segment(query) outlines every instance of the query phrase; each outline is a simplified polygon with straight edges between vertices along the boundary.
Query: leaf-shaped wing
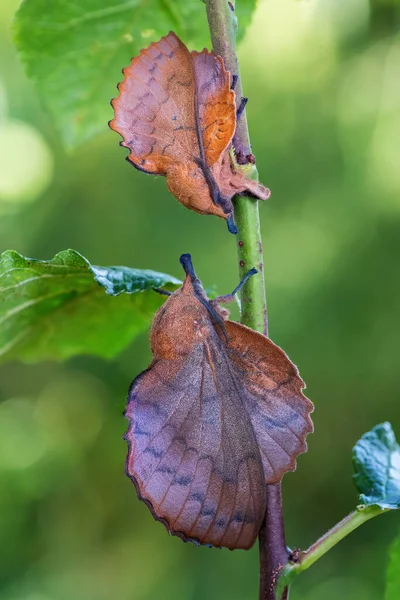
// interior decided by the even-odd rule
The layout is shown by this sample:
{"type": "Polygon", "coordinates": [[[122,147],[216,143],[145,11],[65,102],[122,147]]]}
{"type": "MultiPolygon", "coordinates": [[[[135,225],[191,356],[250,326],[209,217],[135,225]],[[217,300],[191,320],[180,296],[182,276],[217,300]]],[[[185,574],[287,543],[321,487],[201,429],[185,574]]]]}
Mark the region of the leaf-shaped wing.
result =
{"type": "Polygon", "coordinates": [[[229,340],[227,348],[228,354],[234,365],[245,391],[245,402],[262,456],[266,483],[277,483],[286,471],[294,470],[296,457],[307,449],[305,437],[314,429],[309,415],[313,410],[313,403],[302,394],[304,384],[295,366],[283,351],[266,337],[238,323],[226,321],[225,324],[229,340]]]}
{"type": "Polygon", "coordinates": [[[139,56],[132,59],[130,66],[123,70],[125,80],[119,85],[120,96],[112,102],[116,117],[110,122],[110,127],[123,137],[121,144],[130,150],[129,160],[140,169],[150,173],[165,175],[168,168],[173,162],[183,162],[193,159],[194,152],[199,153],[196,129],[194,96],[195,92],[192,58],[187,48],[174,33],[170,33],[140,52],[139,56]]]}
{"type": "Polygon", "coordinates": [[[236,125],[236,117],[235,94],[231,89],[229,72],[225,70],[222,58],[218,57],[204,49],[201,53],[192,52],[196,84],[196,95],[199,124],[203,141],[204,152],[206,161],[209,166],[213,165],[227,148],[234,134],[236,125]]]}
{"type": "Polygon", "coordinates": [[[139,496],[148,504],[156,518],[164,523],[170,532],[184,539],[206,544],[231,548],[250,548],[255,541],[265,512],[265,490],[262,465],[253,430],[240,399],[234,382],[220,353],[214,353],[207,343],[195,347],[191,353],[182,359],[158,359],[132,383],[126,414],[130,422],[126,437],[129,443],[127,462],[127,472],[136,485],[139,496]]]}

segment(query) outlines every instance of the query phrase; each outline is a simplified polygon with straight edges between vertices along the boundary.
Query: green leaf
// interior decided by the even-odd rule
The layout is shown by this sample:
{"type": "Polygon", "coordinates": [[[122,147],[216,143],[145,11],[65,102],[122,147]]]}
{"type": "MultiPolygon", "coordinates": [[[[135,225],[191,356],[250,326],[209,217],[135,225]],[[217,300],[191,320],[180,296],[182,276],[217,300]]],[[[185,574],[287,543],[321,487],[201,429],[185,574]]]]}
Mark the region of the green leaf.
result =
{"type": "MultiPolygon", "coordinates": [[[[210,45],[205,6],[201,0],[115,0],[68,2],[61,0],[23,0],[15,20],[15,40],[28,74],[34,80],[43,101],[52,114],[65,145],[72,148],[100,132],[107,131],[107,122],[113,117],[109,102],[117,93],[116,86],[122,80],[121,71],[140,50],[173,29],[191,49],[200,49],[210,45]]],[[[241,0],[237,5],[239,24],[239,36],[243,35],[245,29],[250,21],[256,0],[241,0]]]]}
{"type": "Polygon", "coordinates": [[[355,473],[354,478],[355,484],[360,494],[359,500],[362,505],[376,505],[383,509],[398,509],[400,505],[400,447],[397,443],[390,423],[386,422],[376,426],[369,432],[363,435],[353,449],[353,462],[355,473]]]}
{"type": "Polygon", "coordinates": [[[389,553],[389,563],[386,575],[386,589],[385,600],[399,600],[400,596],[400,536],[399,534],[392,544],[389,553]]]}
{"type": "Polygon", "coordinates": [[[67,250],[59,253],[50,261],[42,261],[26,258],[14,251],[5,251],[0,258],[0,362],[16,358],[29,362],[47,359],[64,359],[77,354],[90,354],[111,358],[128,345],[136,335],[148,327],[154,313],[165,298],[153,291],[154,287],[175,289],[181,282],[172,276],[147,270],[132,269],[125,267],[94,267],[77,251],[67,250]]]}

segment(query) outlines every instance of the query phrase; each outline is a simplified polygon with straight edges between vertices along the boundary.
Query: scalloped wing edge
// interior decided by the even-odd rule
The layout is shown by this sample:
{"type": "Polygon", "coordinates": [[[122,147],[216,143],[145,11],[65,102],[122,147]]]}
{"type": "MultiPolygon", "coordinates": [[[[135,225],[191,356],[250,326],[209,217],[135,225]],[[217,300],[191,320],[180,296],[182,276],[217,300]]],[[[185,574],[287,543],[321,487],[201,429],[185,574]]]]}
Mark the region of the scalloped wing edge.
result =
{"type": "Polygon", "coordinates": [[[284,470],[279,476],[270,480],[264,480],[267,485],[279,483],[282,479],[285,473],[295,471],[297,467],[297,458],[308,450],[308,447],[306,439],[308,435],[314,431],[314,426],[310,416],[313,412],[315,408],[313,403],[309,398],[305,396],[303,392],[306,388],[306,384],[300,375],[298,367],[293,362],[282,348],[276,344],[268,337],[238,322],[228,320],[227,322],[245,329],[266,339],[290,362],[293,367],[295,372],[297,388],[299,397],[305,404],[307,408],[306,415],[304,418],[306,426],[303,443],[302,441],[298,452],[294,453],[293,457],[289,463],[289,467],[284,470]]]}
{"type": "MultiPolygon", "coordinates": [[[[167,519],[163,517],[158,516],[150,499],[141,494],[140,484],[134,475],[129,472],[129,459],[131,455],[133,442],[128,437],[129,432],[133,423],[133,419],[127,415],[127,407],[123,414],[129,423],[128,428],[122,437],[128,443],[128,452],[125,461],[125,475],[131,480],[135,487],[138,498],[141,501],[148,507],[154,519],[163,524],[169,534],[179,538],[186,543],[190,542],[198,546],[204,546],[210,548],[217,547],[210,544],[205,544],[196,538],[194,537],[188,537],[183,531],[174,530],[171,528],[167,519]]],[[[140,373],[132,382],[129,389],[127,398],[128,402],[132,396],[135,387],[140,381],[150,370],[153,367],[154,361],[152,361],[149,367],[140,373]]]]}
{"type": "Polygon", "coordinates": [[[126,72],[132,67],[134,61],[139,60],[142,55],[151,48],[157,46],[161,41],[166,39],[171,36],[175,38],[178,42],[181,45],[189,52],[187,48],[176,34],[171,30],[167,35],[163,36],[158,40],[153,42],[148,46],[141,48],[139,54],[131,58],[129,65],[123,68],[121,72],[124,75],[124,79],[116,85],[119,95],[115,98],[111,99],[110,104],[114,111],[114,118],[108,121],[108,127],[122,137],[122,141],[118,142],[120,146],[128,149],[131,153],[125,159],[138,170],[147,174],[155,175],[160,174],[155,172],[146,170],[136,164],[132,158],[132,153],[123,135],[116,125],[118,106],[118,101],[124,90],[124,86],[127,78],[126,72]]]}

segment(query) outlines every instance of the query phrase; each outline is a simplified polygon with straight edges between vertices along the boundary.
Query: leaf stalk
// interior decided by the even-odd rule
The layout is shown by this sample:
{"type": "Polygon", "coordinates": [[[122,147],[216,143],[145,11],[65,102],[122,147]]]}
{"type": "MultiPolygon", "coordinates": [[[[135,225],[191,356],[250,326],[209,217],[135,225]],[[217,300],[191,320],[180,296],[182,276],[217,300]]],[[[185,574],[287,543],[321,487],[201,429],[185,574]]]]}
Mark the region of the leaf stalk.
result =
{"type": "Polygon", "coordinates": [[[291,556],[291,561],[281,570],[277,590],[278,597],[288,585],[289,586],[295,577],[306,570],[327,552],[354,530],[367,521],[374,517],[389,511],[391,509],[382,509],[378,505],[366,506],[361,505],[337,524],[320,538],[305,551],[294,551],[291,556]]]}

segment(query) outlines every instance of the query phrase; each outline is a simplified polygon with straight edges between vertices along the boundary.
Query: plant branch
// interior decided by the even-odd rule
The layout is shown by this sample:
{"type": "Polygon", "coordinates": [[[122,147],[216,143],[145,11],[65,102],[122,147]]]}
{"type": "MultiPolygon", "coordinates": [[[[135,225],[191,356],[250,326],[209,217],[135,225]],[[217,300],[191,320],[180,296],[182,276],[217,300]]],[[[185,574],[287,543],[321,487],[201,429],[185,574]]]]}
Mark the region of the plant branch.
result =
{"type": "MultiPolygon", "coordinates": [[[[238,229],[237,244],[240,280],[252,266],[258,269],[259,275],[250,278],[243,287],[241,293],[241,322],[246,325],[268,336],[268,326],[264,276],[262,246],[258,206],[258,201],[250,198],[237,196],[233,199],[235,220],[238,229]]],[[[281,484],[267,485],[267,504],[265,518],[259,534],[260,558],[260,600],[276,600],[275,588],[280,570],[287,564],[289,553],[285,541],[282,511],[281,484]]],[[[237,23],[234,0],[205,0],[213,49],[216,55],[222,56],[227,69],[236,80],[235,87],[236,98],[241,99],[242,93],[239,65],[236,50],[236,37],[237,23]]],[[[239,162],[244,163],[251,152],[246,115],[244,110],[238,121],[233,143],[239,162]]],[[[250,177],[258,180],[258,173],[254,164],[250,177]]],[[[288,591],[284,590],[281,599],[287,598],[288,591]]]]}
{"type": "MultiPolygon", "coordinates": [[[[240,280],[250,268],[256,267],[260,274],[250,279],[243,288],[241,293],[242,323],[266,335],[268,334],[267,314],[263,265],[263,259],[258,206],[258,201],[251,198],[238,196],[233,199],[235,220],[238,228],[237,241],[240,280]]],[[[238,60],[236,52],[236,39],[237,21],[234,9],[234,3],[226,0],[206,0],[207,14],[213,48],[216,55],[222,56],[225,66],[232,76],[236,76],[235,91],[236,97],[240,99],[242,95],[242,90],[238,60]]],[[[251,151],[245,109],[239,118],[233,142],[235,149],[240,148],[243,155],[248,155],[251,151]]],[[[254,179],[258,179],[257,169],[254,164],[250,177],[254,179]]]]}
{"type": "Polygon", "coordinates": [[[276,588],[280,572],[284,566],[288,563],[289,551],[286,546],[285,539],[282,505],[282,500],[281,483],[267,486],[267,508],[265,518],[259,533],[260,580],[260,600],[268,600],[278,598],[282,600],[287,600],[289,593],[289,589],[286,585],[278,595],[276,588]]]}
{"type": "Polygon", "coordinates": [[[277,590],[281,593],[293,580],[298,575],[307,569],[334,546],[350,533],[368,520],[374,517],[389,511],[391,509],[383,509],[376,505],[366,507],[359,507],[338,523],[305,551],[295,551],[292,555],[292,561],[286,565],[281,572],[277,590]]]}

